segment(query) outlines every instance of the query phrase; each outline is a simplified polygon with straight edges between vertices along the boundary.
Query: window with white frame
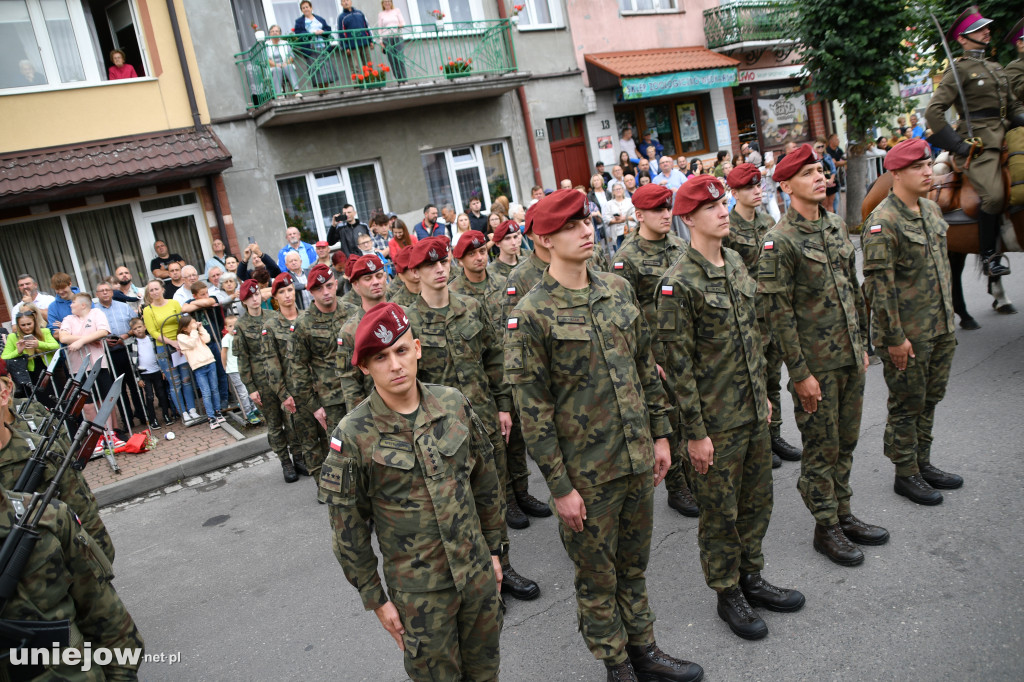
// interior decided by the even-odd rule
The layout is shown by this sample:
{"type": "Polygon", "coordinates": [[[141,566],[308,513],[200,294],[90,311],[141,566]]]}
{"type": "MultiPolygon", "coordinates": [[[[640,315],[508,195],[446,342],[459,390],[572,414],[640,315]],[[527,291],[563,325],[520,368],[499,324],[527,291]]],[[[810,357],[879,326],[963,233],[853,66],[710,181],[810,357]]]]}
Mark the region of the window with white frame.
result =
{"type": "Polygon", "coordinates": [[[317,240],[325,238],[333,216],[342,212],[342,206],[350,203],[355,207],[360,221],[368,223],[372,212],[378,209],[388,210],[381,183],[381,175],[377,162],[311,171],[295,176],[279,178],[277,183],[286,225],[297,227],[306,233],[305,240],[316,236],[317,240]]]}
{"type": "Polygon", "coordinates": [[[562,27],[563,23],[560,3],[558,0],[517,0],[512,3],[512,8],[522,4],[522,9],[518,12],[519,30],[562,27]]]}
{"type": "Polygon", "coordinates": [[[498,196],[505,196],[510,202],[518,200],[514,183],[510,157],[506,143],[501,140],[427,152],[420,155],[428,190],[427,200],[440,206],[450,203],[457,212],[465,211],[471,198],[479,198],[486,210],[498,196]]]}
{"type": "Polygon", "coordinates": [[[677,9],[677,0],[619,0],[620,11],[628,13],[631,12],[648,12],[673,11],[677,9]]]}

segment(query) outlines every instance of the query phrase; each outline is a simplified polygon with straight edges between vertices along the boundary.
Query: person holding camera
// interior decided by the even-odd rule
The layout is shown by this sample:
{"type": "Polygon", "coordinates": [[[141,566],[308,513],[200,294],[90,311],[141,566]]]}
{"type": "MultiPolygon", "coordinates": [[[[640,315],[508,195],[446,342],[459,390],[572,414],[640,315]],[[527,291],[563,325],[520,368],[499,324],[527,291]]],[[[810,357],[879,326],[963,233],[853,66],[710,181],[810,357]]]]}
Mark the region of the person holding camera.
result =
{"type": "Polygon", "coordinates": [[[345,204],[342,208],[342,212],[332,216],[332,223],[327,235],[326,241],[331,245],[338,244],[340,249],[347,256],[354,254],[361,255],[358,246],[358,239],[361,234],[371,235],[367,225],[358,220],[355,207],[350,204],[345,204]]]}

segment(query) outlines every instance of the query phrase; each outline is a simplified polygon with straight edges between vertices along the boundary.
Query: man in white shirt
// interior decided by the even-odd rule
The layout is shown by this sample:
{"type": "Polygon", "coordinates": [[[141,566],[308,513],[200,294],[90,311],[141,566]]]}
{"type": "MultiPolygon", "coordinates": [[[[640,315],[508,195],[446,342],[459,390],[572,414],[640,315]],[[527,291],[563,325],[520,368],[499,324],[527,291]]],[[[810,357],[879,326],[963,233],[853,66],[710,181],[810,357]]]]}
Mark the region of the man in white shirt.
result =
{"type": "Polygon", "coordinates": [[[624,173],[622,168],[619,164],[612,167],[612,178],[607,183],[607,188],[609,192],[613,191],[615,184],[624,184],[624,173]]]}
{"type": "Polygon", "coordinates": [[[637,159],[639,156],[635,142],[632,138],[633,132],[631,127],[627,126],[622,132],[620,140],[620,151],[626,151],[631,159],[637,159]]]}
{"type": "Polygon", "coordinates": [[[22,300],[12,308],[12,317],[16,316],[23,304],[31,303],[37,307],[45,315],[46,310],[50,304],[55,300],[54,297],[39,291],[38,285],[33,277],[28,274],[20,274],[17,280],[17,286],[22,295],[22,300]]]}
{"type": "Polygon", "coordinates": [[[654,183],[666,186],[670,190],[674,192],[687,180],[680,171],[673,167],[674,163],[672,158],[668,156],[662,156],[659,160],[659,165],[661,172],[653,180],[654,183]]]}

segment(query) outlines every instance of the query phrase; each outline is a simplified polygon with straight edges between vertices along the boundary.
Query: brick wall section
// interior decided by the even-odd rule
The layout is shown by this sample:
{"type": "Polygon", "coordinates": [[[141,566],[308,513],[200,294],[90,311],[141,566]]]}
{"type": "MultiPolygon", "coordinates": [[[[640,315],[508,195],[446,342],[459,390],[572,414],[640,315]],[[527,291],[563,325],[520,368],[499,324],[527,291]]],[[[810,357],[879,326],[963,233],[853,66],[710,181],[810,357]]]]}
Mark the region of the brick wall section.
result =
{"type": "Polygon", "coordinates": [[[824,104],[822,102],[811,104],[811,95],[808,95],[808,115],[812,135],[812,139],[818,136],[827,136],[827,131],[823,108],[824,104]]]}

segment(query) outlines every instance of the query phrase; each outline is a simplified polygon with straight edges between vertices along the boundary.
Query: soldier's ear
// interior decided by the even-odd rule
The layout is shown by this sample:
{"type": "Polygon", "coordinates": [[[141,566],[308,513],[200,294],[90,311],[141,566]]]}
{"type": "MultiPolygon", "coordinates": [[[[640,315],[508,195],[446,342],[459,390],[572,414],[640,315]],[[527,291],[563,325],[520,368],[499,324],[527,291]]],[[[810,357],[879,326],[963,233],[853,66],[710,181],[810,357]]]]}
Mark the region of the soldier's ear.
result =
{"type": "Polygon", "coordinates": [[[416,358],[417,360],[421,359],[422,355],[421,347],[421,343],[419,339],[415,337],[414,343],[416,354],[416,358]]]}

